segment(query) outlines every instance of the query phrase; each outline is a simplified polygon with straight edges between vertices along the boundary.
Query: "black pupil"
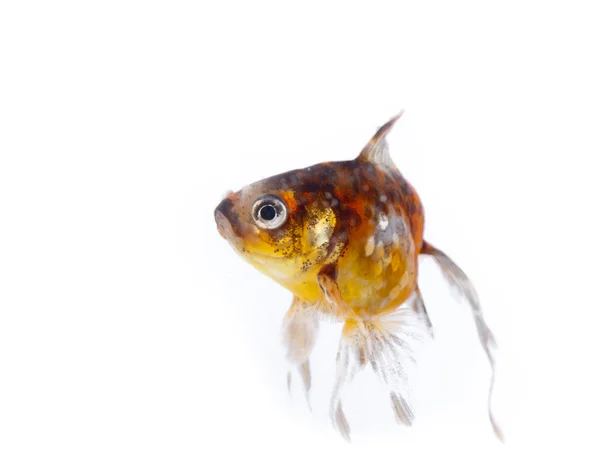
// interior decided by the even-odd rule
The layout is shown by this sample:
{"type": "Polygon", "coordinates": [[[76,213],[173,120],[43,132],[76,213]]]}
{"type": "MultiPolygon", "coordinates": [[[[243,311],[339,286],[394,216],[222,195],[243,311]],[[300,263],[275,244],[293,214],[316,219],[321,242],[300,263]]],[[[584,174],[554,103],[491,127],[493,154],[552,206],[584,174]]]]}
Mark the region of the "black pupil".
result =
{"type": "Polygon", "coordinates": [[[264,220],[269,221],[275,218],[276,216],[276,210],[274,206],[270,205],[266,205],[261,208],[259,213],[261,218],[264,220]]]}

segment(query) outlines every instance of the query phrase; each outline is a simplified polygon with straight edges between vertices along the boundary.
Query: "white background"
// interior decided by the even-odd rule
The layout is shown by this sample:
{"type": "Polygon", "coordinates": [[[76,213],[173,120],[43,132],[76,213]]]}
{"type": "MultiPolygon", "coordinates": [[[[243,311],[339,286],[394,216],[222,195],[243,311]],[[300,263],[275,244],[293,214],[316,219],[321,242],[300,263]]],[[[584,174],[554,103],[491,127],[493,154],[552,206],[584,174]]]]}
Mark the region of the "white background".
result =
{"type": "MultiPolygon", "coordinates": [[[[600,88],[598,11],[594,2],[361,2],[161,2],[153,1],[51,2],[3,1],[0,7],[0,449],[129,449],[346,448],[326,417],[340,325],[325,326],[314,356],[313,414],[308,413],[297,383],[288,396],[279,329],[290,295],[238,258],[216,231],[212,211],[226,191],[277,173],[324,161],[354,158],[376,128],[401,109],[407,110],[389,138],[393,159],[421,194],[427,213],[426,237],[453,257],[473,279],[501,348],[498,384],[494,404],[510,445],[531,449],[549,443],[597,449],[598,387],[598,196],[600,88]]],[[[411,430],[395,425],[383,391],[367,370],[344,396],[356,448],[495,448],[486,413],[488,368],[466,308],[453,300],[435,266],[424,259],[421,284],[439,337],[423,357],[415,389],[419,413],[411,430]]]]}

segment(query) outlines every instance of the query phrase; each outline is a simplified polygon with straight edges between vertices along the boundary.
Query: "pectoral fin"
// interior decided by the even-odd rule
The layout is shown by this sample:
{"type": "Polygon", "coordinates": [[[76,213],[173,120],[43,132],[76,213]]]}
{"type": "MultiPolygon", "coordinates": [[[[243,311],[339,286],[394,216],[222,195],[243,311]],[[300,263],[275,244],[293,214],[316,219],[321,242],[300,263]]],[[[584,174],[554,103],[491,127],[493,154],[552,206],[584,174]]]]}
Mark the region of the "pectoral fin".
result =
{"type": "MultiPolygon", "coordinates": [[[[298,372],[302,381],[307,402],[309,402],[309,393],[311,386],[311,377],[309,361],[310,356],[315,344],[319,326],[317,314],[312,307],[306,304],[298,297],[294,296],[293,301],[284,319],[283,328],[283,343],[287,351],[286,358],[298,372]]],[[[288,389],[291,389],[292,375],[292,371],[290,370],[287,376],[288,389]]]]}
{"type": "Polygon", "coordinates": [[[336,318],[346,318],[353,315],[352,311],[344,301],[341,294],[339,287],[336,281],[337,277],[337,268],[334,264],[330,264],[323,267],[319,272],[317,276],[317,282],[323,294],[324,300],[319,306],[319,309],[324,313],[335,317],[336,318]]]}

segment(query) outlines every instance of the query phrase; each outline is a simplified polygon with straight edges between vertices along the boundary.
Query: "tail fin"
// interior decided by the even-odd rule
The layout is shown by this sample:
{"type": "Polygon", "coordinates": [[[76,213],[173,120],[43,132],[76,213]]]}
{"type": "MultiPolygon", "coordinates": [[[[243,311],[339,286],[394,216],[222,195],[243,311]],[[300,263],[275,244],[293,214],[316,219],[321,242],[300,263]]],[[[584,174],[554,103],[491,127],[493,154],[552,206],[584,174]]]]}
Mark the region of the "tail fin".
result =
{"type": "Polygon", "coordinates": [[[492,371],[490,386],[488,396],[488,410],[490,421],[496,435],[500,441],[504,442],[504,436],[493,415],[491,409],[491,402],[495,379],[495,353],[497,349],[496,341],[492,332],[485,321],[477,292],[468,277],[457,264],[452,261],[445,253],[424,241],[420,254],[432,255],[440,267],[445,278],[451,285],[457,288],[461,295],[467,299],[472,312],[479,337],[480,342],[489,360],[492,371]]]}

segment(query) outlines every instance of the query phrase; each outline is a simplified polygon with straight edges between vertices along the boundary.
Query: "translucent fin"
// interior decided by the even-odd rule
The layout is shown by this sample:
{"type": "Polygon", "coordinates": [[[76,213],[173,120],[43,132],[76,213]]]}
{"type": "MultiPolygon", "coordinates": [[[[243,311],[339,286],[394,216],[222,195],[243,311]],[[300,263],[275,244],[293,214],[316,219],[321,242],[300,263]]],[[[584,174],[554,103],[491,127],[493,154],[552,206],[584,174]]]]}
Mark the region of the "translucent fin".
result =
{"type": "Polygon", "coordinates": [[[347,323],[344,327],[338,349],[336,360],[336,373],[333,392],[330,402],[330,414],[334,427],[346,440],[350,441],[350,429],[342,408],[341,399],[341,390],[343,385],[351,381],[358,372],[366,363],[366,351],[364,345],[364,339],[360,338],[354,327],[347,323]]]}
{"type": "MultiPolygon", "coordinates": [[[[309,360],[310,355],[314,347],[319,326],[318,317],[314,310],[300,299],[294,295],[293,301],[284,319],[283,328],[283,343],[287,351],[286,358],[297,370],[303,383],[303,387],[307,402],[310,409],[309,395],[311,384],[311,376],[309,360]]],[[[288,391],[291,389],[292,377],[292,369],[287,374],[288,391]]]]}
{"type": "Polygon", "coordinates": [[[433,338],[433,326],[427,311],[422,295],[418,286],[417,286],[412,304],[413,310],[422,317],[426,324],[428,328],[430,334],[433,338]]]}
{"type": "Polygon", "coordinates": [[[404,424],[410,426],[414,420],[414,415],[409,405],[405,399],[396,395],[395,393],[391,393],[390,395],[396,419],[399,423],[404,424]]]}
{"type": "Polygon", "coordinates": [[[370,140],[361,152],[358,158],[364,160],[368,161],[381,167],[389,169],[395,169],[396,167],[389,153],[388,145],[386,140],[386,136],[392,128],[396,121],[403,115],[403,110],[397,115],[395,116],[380,128],[370,140]]]}
{"type": "Polygon", "coordinates": [[[311,376],[310,363],[308,359],[298,366],[299,373],[302,380],[305,392],[306,399],[309,407],[310,408],[309,394],[311,386],[312,381],[311,376]]]}
{"type": "Polygon", "coordinates": [[[477,330],[480,342],[487,356],[491,366],[492,372],[490,386],[488,394],[488,412],[491,424],[497,437],[500,441],[504,442],[504,436],[492,413],[491,406],[492,395],[494,387],[495,377],[495,353],[497,349],[496,341],[492,332],[485,321],[477,292],[469,279],[459,266],[450,259],[445,253],[426,242],[424,242],[421,253],[433,256],[440,267],[443,274],[447,281],[458,290],[462,297],[466,298],[471,309],[477,330]]]}
{"type": "Polygon", "coordinates": [[[341,400],[341,391],[344,385],[350,382],[365,365],[369,364],[387,386],[390,392],[391,405],[398,422],[407,425],[412,425],[414,416],[410,402],[410,392],[409,385],[410,371],[415,361],[414,352],[416,344],[421,343],[427,338],[427,330],[423,318],[408,307],[402,307],[393,313],[362,320],[347,320],[344,326],[337,355],[336,376],[330,406],[330,416],[335,427],[345,439],[350,439],[350,428],[343,412],[341,400]]]}

